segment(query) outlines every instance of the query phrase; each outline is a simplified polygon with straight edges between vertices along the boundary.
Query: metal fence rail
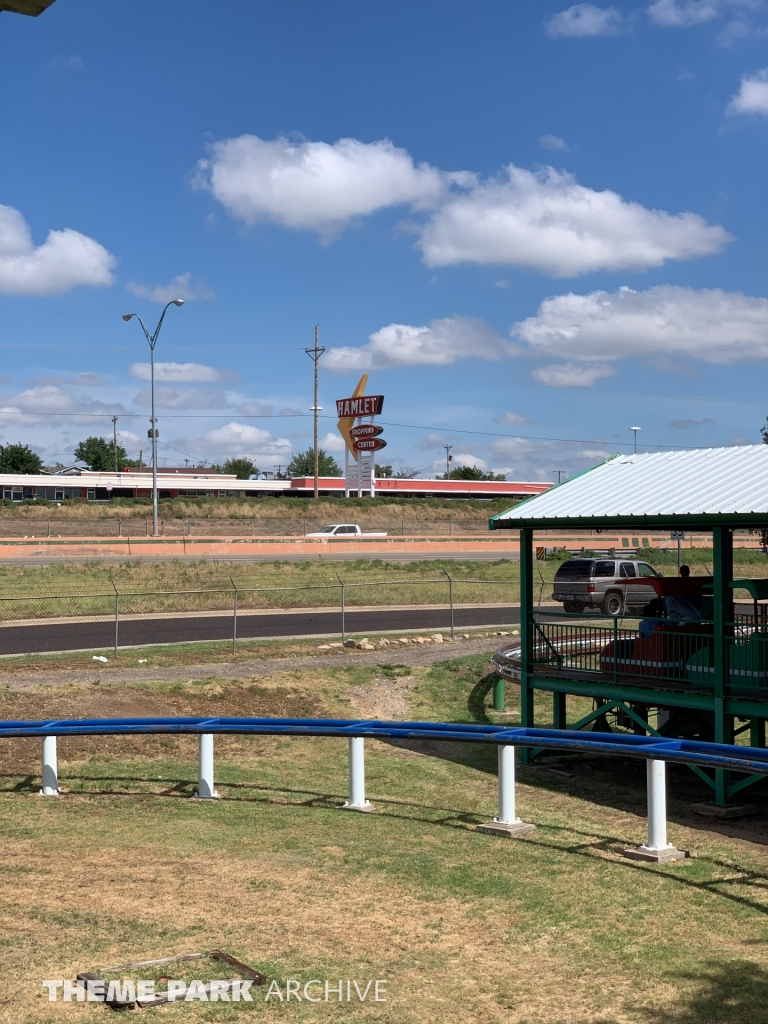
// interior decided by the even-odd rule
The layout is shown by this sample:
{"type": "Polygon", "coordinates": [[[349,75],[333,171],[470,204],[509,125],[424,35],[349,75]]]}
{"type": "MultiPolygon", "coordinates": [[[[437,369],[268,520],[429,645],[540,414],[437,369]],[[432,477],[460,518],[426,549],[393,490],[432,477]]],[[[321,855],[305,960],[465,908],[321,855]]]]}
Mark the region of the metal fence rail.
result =
{"type": "Polygon", "coordinates": [[[182,590],[150,590],[113,580],[110,587],[92,591],[83,588],[66,594],[48,591],[24,594],[0,592],[0,655],[111,648],[117,656],[121,648],[201,641],[229,641],[235,651],[238,639],[309,635],[346,638],[350,635],[439,630],[453,636],[461,628],[511,627],[518,619],[519,589],[517,580],[456,579],[445,570],[440,575],[364,580],[343,577],[336,573],[325,582],[313,581],[303,585],[255,586],[252,581],[231,577],[211,587],[182,590]]]}

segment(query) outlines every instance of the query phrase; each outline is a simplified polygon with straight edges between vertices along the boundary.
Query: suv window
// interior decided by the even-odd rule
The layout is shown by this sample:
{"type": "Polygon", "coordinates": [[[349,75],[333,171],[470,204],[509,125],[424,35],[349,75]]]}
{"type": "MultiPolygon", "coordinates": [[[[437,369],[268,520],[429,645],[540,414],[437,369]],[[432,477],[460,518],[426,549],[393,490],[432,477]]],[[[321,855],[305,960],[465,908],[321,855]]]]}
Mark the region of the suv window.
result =
{"type": "Polygon", "coordinates": [[[596,577],[613,577],[615,573],[615,565],[613,561],[603,560],[599,560],[595,562],[594,575],[596,577]]]}
{"type": "Polygon", "coordinates": [[[594,561],[591,559],[570,559],[562,564],[558,569],[556,573],[556,579],[571,578],[569,579],[582,578],[591,578],[594,561]]]}
{"type": "Polygon", "coordinates": [[[637,565],[638,575],[642,577],[655,577],[659,575],[649,564],[640,561],[637,565]]]}
{"type": "Polygon", "coordinates": [[[630,577],[634,578],[636,574],[634,564],[630,562],[621,562],[621,577],[630,577]]]}

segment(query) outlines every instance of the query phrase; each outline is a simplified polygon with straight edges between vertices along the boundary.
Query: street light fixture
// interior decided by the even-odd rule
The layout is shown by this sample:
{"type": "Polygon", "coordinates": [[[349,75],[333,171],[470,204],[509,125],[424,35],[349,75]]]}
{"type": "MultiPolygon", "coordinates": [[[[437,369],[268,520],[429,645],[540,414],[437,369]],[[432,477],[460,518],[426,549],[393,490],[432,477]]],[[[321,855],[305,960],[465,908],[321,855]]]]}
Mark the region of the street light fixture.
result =
{"type": "Polygon", "coordinates": [[[183,299],[175,299],[167,303],[163,310],[155,330],[151,336],[138,313],[123,314],[122,319],[128,323],[134,316],[138,321],[149,343],[151,358],[151,428],[148,434],[152,443],[152,463],[153,475],[152,496],[153,518],[153,536],[158,537],[158,502],[157,479],[157,442],[158,432],[156,424],[154,386],[154,355],[155,345],[168,308],[172,305],[180,307],[185,303],[183,299]]]}
{"type": "Polygon", "coordinates": [[[630,428],[634,433],[634,454],[637,454],[637,432],[641,430],[642,428],[638,426],[634,426],[630,428]]]}

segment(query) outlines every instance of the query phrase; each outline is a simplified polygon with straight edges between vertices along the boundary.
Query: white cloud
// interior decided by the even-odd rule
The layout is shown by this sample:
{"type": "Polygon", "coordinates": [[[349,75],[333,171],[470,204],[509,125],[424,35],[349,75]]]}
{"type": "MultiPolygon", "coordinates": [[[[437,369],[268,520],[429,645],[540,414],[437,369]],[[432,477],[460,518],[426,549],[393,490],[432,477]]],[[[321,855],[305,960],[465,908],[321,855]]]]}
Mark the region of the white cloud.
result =
{"type": "Polygon", "coordinates": [[[434,203],[446,188],[446,176],[428,164],[415,164],[410,155],[387,140],[365,143],[352,139],[342,139],[333,144],[303,140],[295,142],[283,137],[267,142],[250,134],[212,144],[209,159],[199,162],[196,185],[209,190],[225,207],[231,215],[246,222],[273,221],[290,228],[315,230],[332,235],[353,219],[386,207],[408,204],[418,207],[434,203]]]}
{"type": "Polygon", "coordinates": [[[738,19],[731,20],[723,31],[719,34],[716,40],[717,44],[724,48],[729,48],[740,39],[745,38],[749,33],[749,28],[744,22],[738,19]]]}
{"type": "Polygon", "coordinates": [[[700,420],[680,419],[671,421],[669,424],[672,428],[680,430],[689,430],[704,425],[714,425],[715,421],[710,418],[704,418],[700,420]]]}
{"type": "Polygon", "coordinates": [[[231,422],[197,437],[179,439],[174,444],[203,457],[216,460],[245,455],[250,458],[263,469],[271,469],[273,459],[285,465],[290,459],[293,447],[289,439],[282,437],[275,437],[267,431],[260,428],[235,422],[231,422]]]}
{"type": "Polygon", "coordinates": [[[465,262],[510,264],[535,269],[554,276],[574,276],[598,270],[643,270],[662,265],[665,261],[717,253],[731,237],[722,227],[709,225],[703,218],[690,212],[672,215],[660,210],[650,210],[609,190],[597,191],[578,184],[570,174],[548,167],[536,174],[509,164],[504,176],[475,185],[465,195],[452,195],[418,231],[425,262],[430,266],[441,266],[465,262]]]}
{"type": "MultiPolygon", "coordinates": [[[[482,181],[472,171],[444,172],[426,164],[416,165],[410,155],[387,140],[370,143],[345,138],[333,144],[279,139],[267,142],[249,134],[213,144],[210,159],[199,163],[196,185],[210,190],[232,215],[249,223],[268,219],[289,228],[317,230],[328,240],[354,219],[387,207],[406,205],[427,215],[404,226],[416,235],[427,266],[443,266],[465,262],[510,264],[557,276],[571,276],[599,270],[645,270],[673,260],[718,252],[732,237],[723,229],[690,212],[675,215],[646,208],[611,191],[597,191],[578,184],[571,175],[548,166],[536,174],[510,164],[498,176],[482,181]]],[[[546,135],[547,145],[560,146],[563,140],[546,135]]]]}
{"type": "Polygon", "coordinates": [[[48,68],[53,71],[74,71],[81,70],[83,65],[82,57],[78,55],[62,56],[64,55],[56,55],[49,63],[48,68]]]}
{"type": "Polygon", "coordinates": [[[560,364],[552,364],[535,369],[532,374],[533,379],[540,383],[552,387],[590,387],[600,378],[611,376],[615,374],[615,370],[612,366],[602,363],[585,363],[567,362],[560,364]]]}
{"type": "Polygon", "coordinates": [[[35,247],[29,227],[20,212],[12,207],[0,205],[0,294],[49,296],[60,294],[78,285],[103,286],[113,284],[112,270],[116,262],[115,258],[96,241],[72,229],[51,230],[42,245],[35,247]]]}
{"type": "Polygon", "coordinates": [[[715,289],[700,290],[666,285],[640,292],[624,287],[613,293],[598,291],[585,295],[571,293],[549,298],[542,302],[535,316],[519,322],[512,329],[512,335],[526,342],[532,354],[571,360],[608,362],[628,357],[687,356],[719,365],[750,359],[768,359],[768,299],[715,289]]]}
{"type": "MultiPolygon", "coordinates": [[[[156,407],[161,408],[181,410],[231,409],[232,405],[226,393],[219,389],[208,391],[198,388],[179,390],[173,387],[161,385],[155,387],[155,393],[156,407]]],[[[147,407],[151,406],[151,393],[149,389],[145,389],[134,397],[133,401],[140,406],[147,407]]]]}
{"type": "Polygon", "coordinates": [[[597,459],[603,459],[610,458],[613,453],[602,449],[588,449],[577,452],[579,457],[592,460],[597,459]]]}
{"type": "Polygon", "coordinates": [[[684,0],[680,2],[676,0],[655,0],[647,9],[649,20],[657,25],[686,27],[707,22],[715,18],[720,14],[721,4],[718,0],[684,0]]]}
{"type": "Polygon", "coordinates": [[[127,290],[137,297],[144,298],[157,303],[166,304],[176,299],[181,299],[185,301],[193,301],[203,299],[212,299],[215,295],[204,282],[192,280],[191,272],[186,272],[173,278],[169,284],[151,287],[135,282],[128,282],[126,286],[127,290]]]}
{"type": "Polygon", "coordinates": [[[557,13],[547,20],[544,27],[551,38],[564,37],[574,37],[614,35],[620,30],[623,20],[621,15],[614,7],[604,8],[588,3],[578,3],[561,12],[557,13]]]}
{"type": "Polygon", "coordinates": [[[331,431],[326,433],[324,437],[320,438],[318,444],[320,448],[332,453],[344,451],[346,446],[344,441],[339,433],[331,431]]]}
{"type": "Polygon", "coordinates": [[[436,448],[443,446],[448,443],[455,441],[454,436],[437,432],[432,432],[425,435],[421,441],[414,444],[415,448],[427,451],[436,448]]]}
{"type": "Polygon", "coordinates": [[[539,141],[542,148],[549,150],[566,151],[568,147],[567,143],[561,138],[551,134],[542,136],[539,141]]]}
{"type": "Polygon", "coordinates": [[[536,420],[528,418],[519,414],[508,411],[493,419],[493,422],[497,424],[508,425],[528,425],[536,423],[536,420]]]}
{"type": "MultiPolygon", "coordinates": [[[[185,382],[202,383],[231,379],[231,375],[207,365],[195,363],[155,362],[155,382],[181,383],[185,382]]],[[[151,377],[151,368],[149,363],[133,363],[130,369],[131,376],[138,379],[149,381],[151,377]]]]}
{"type": "Polygon", "coordinates": [[[67,424],[74,422],[90,422],[92,413],[117,414],[126,414],[127,410],[122,403],[113,403],[109,404],[94,400],[88,395],[77,397],[67,390],[54,384],[45,384],[27,389],[15,395],[0,397],[0,424],[16,423],[28,425],[43,424],[49,427],[59,427],[63,421],[56,414],[66,417],[67,424]],[[71,418],[73,414],[83,416],[81,420],[71,418]]]}
{"type": "Polygon", "coordinates": [[[431,321],[428,326],[414,326],[399,324],[390,324],[371,335],[368,343],[359,347],[330,348],[323,363],[328,369],[342,371],[391,368],[398,366],[431,365],[449,365],[459,358],[472,357],[496,360],[517,354],[519,348],[503,339],[484,321],[468,317],[457,316],[431,321]]]}
{"type": "Polygon", "coordinates": [[[729,115],[753,113],[768,116],[768,67],[751,74],[742,76],[739,90],[732,98],[726,110],[729,115]]]}

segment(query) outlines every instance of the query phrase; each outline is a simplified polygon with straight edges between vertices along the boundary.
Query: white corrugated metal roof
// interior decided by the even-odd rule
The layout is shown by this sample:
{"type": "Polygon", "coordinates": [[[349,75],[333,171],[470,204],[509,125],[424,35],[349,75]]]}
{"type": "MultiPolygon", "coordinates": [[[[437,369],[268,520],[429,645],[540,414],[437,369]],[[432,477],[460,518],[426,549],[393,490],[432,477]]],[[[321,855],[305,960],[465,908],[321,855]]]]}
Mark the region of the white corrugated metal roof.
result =
{"type": "Polygon", "coordinates": [[[627,516],[631,517],[768,513],[768,445],[757,445],[618,456],[496,517],[503,520],[520,520],[627,516]]]}

